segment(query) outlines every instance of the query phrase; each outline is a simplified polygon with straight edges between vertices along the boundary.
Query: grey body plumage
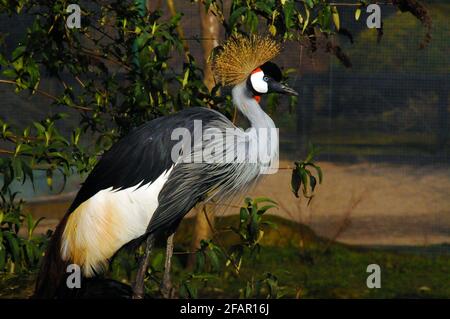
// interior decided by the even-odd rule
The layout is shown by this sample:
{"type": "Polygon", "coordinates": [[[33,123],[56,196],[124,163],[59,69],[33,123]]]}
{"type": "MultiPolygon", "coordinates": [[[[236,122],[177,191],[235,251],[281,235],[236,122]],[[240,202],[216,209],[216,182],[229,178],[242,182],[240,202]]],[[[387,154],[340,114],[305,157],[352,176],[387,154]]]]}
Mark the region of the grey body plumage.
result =
{"type": "MultiPolygon", "coordinates": [[[[256,182],[259,176],[277,168],[278,160],[278,135],[273,121],[260,107],[245,83],[235,86],[232,92],[234,103],[250,122],[251,128],[246,131],[236,127],[233,123],[220,113],[207,109],[201,111],[202,115],[207,115],[208,120],[202,120],[202,130],[201,139],[193,140],[191,152],[180,155],[168,180],[161,191],[158,199],[160,204],[152,218],[149,227],[149,233],[162,228],[164,226],[177,225],[178,221],[198,202],[213,199],[216,203],[231,198],[247,189],[256,182]],[[194,160],[205,154],[205,149],[212,148],[225,141],[230,134],[236,143],[225,144],[218,148],[222,151],[212,155],[209,162],[194,160]],[[224,137],[221,141],[204,141],[209,130],[219,131],[224,137]],[[260,141],[261,129],[270,130],[266,136],[267,140],[260,141]],[[261,162],[260,153],[270,156],[267,162],[261,162]],[[224,161],[229,156],[232,160],[224,161]]],[[[194,136],[193,125],[187,125],[193,130],[191,132],[194,136]]],[[[206,118],[206,116],[199,116],[199,118],[206,118]]]]}

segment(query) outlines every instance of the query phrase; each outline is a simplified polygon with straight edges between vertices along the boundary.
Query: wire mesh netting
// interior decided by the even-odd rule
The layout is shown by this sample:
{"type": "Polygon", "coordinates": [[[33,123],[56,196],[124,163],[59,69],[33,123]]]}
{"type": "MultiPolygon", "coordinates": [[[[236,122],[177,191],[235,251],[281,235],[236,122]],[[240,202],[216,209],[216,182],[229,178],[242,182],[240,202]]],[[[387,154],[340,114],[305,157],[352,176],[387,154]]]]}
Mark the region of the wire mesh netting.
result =
{"type": "MultiPolygon", "coordinates": [[[[393,177],[404,183],[414,183],[419,179],[424,180],[439,175],[441,179],[421,184],[411,191],[397,194],[398,202],[390,207],[377,207],[373,202],[367,201],[366,212],[377,209],[407,213],[417,210],[417,214],[425,216],[417,222],[447,237],[450,232],[448,220],[447,197],[448,175],[441,173],[448,171],[450,146],[449,135],[450,49],[450,25],[447,20],[450,13],[450,5],[445,1],[426,1],[433,20],[432,39],[426,48],[420,49],[426,30],[411,14],[399,13],[387,4],[382,6],[383,36],[378,44],[378,30],[367,28],[365,20],[369,14],[363,13],[357,22],[354,17],[354,9],[344,7],[340,9],[342,27],[350,31],[353,41],[344,35],[338,35],[332,40],[340,45],[351,61],[352,67],[347,69],[334,57],[321,51],[311,54],[297,43],[287,43],[276,62],[286,70],[293,68],[296,72],[290,73],[288,81],[300,94],[297,104],[292,104],[285,98],[280,98],[276,109],[267,109],[280,129],[281,141],[281,158],[290,160],[302,158],[310,142],[322,149],[318,159],[332,163],[351,163],[360,162],[398,164],[411,164],[411,167],[396,166],[391,169],[371,169],[371,174],[389,176],[394,169],[397,173],[393,177]],[[420,193],[427,188],[433,188],[433,203],[424,208],[416,205],[408,206],[404,199],[420,193]],[[420,174],[410,180],[411,174],[420,170],[420,174]]],[[[61,111],[46,98],[38,95],[30,96],[25,92],[17,95],[10,86],[2,85],[0,89],[0,117],[18,127],[24,127],[50,113],[61,111]]],[[[183,12],[182,25],[191,53],[198,61],[202,61],[201,41],[198,5],[187,1],[181,0],[175,2],[179,12],[183,12]]],[[[12,21],[4,16],[0,21],[0,32],[12,34],[12,42],[23,36],[31,20],[25,16],[18,21],[12,21]]],[[[17,185],[27,199],[57,192],[57,184],[51,192],[46,185],[44,173],[36,179],[37,186],[34,190],[30,185],[17,185]]],[[[316,214],[336,210],[339,214],[346,208],[339,209],[342,194],[328,196],[329,206],[318,204],[316,214]]],[[[41,82],[42,88],[51,93],[61,89],[55,79],[45,78],[41,82]]],[[[74,116],[58,129],[68,134],[78,124],[78,118],[74,116]]],[[[322,190],[324,194],[341,188],[341,175],[337,174],[335,184],[322,190]]],[[[75,177],[64,190],[69,192],[77,189],[80,180],[75,177]]],[[[367,176],[356,188],[376,188],[367,176]]],[[[183,55],[174,53],[173,68],[180,69],[183,55]]],[[[332,166],[324,175],[333,177],[332,166]]],[[[387,191],[394,191],[396,185],[392,185],[387,191]]],[[[323,220],[330,224],[330,217],[323,220]]]]}

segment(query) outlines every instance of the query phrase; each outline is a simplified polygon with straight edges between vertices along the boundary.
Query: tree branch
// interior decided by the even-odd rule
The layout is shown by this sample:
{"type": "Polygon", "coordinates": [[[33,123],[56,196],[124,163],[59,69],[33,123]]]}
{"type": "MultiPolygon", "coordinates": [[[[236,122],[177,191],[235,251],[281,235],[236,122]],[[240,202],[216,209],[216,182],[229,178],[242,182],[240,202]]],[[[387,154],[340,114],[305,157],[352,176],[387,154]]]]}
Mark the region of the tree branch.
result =
{"type": "Polygon", "coordinates": [[[82,52],[91,57],[98,60],[103,60],[118,65],[122,67],[128,71],[131,71],[132,69],[132,68],[125,64],[119,61],[105,57],[104,56],[100,54],[85,48],[81,48],[81,52],[82,52]]]}
{"type": "Polygon", "coordinates": [[[13,155],[14,153],[13,151],[2,149],[0,149],[0,154],[6,154],[13,155]]]}
{"type": "MultiPolygon", "coordinates": [[[[39,89],[32,89],[41,95],[42,95],[46,97],[55,101],[59,101],[58,97],[55,96],[45,91],[43,91],[39,89]]],[[[84,111],[93,111],[93,109],[86,107],[75,105],[65,105],[68,106],[68,107],[84,111]]],[[[12,80],[8,80],[0,79],[0,83],[16,85],[18,84],[16,82],[12,80]]]]}
{"type": "MultiPolygon", "coordinates": [[[[183,48],[187,57],[190,51],[187,42],[183,39],[185,39],[184,32],[181,26],[181,24],[177,24],[176,29],[179,35],[182,40],[183,48]]],[[[173,0],[167,0],[167,5],[171,15],[173,17],[177,14],[174,2],[173,0]]]]}

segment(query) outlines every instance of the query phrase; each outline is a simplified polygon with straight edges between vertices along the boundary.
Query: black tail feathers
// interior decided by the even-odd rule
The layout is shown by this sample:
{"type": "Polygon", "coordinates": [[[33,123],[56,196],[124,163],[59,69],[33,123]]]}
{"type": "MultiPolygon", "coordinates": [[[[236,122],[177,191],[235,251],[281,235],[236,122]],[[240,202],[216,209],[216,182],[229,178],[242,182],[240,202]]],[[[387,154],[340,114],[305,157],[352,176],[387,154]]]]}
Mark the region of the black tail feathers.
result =
{"type": "Polygon", "coordinates": [[[40,269],[37,277],[34,295],[32,298],[46,299],[57,297],[58,293],[61,289],[62,285],[65,285],[67,262],[62,260],[60,251],[62,234],[67,220],[67,214],[58,225],[50,241],[42,261],[40,269]]]}

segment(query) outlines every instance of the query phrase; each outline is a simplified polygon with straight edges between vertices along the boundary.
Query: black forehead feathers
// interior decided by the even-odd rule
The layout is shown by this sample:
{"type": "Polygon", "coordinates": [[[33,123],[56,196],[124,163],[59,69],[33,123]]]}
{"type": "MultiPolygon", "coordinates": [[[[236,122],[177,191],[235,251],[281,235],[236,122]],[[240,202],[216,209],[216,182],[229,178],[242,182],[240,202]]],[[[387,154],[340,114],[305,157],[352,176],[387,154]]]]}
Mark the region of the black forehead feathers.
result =
{"type": "Polygon", "coordinates": [[[274,63],[269,61],[265,63],[261,66],[260,67],[264,73],[266,75],[270,77],[276,81],[279,82],[282,80],[282,73],[279,67],[274,63]]]}

